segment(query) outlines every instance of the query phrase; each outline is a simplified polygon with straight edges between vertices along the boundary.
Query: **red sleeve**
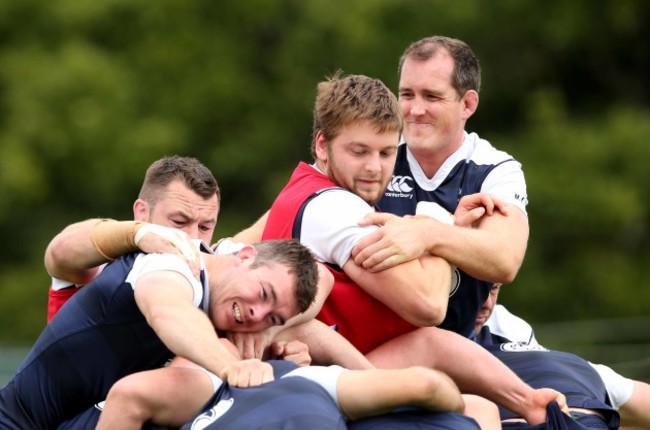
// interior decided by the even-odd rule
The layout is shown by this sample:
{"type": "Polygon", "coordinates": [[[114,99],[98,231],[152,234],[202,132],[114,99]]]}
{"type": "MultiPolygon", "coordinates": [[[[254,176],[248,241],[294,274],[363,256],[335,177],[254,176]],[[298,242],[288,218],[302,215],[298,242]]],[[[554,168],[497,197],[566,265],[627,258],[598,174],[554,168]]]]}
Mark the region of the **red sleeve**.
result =
{"type": "Polygon", "coordinates": [[[57,290],[49,289],[48,296],[47,319],[48,324],[55,315],[67,300],[80,289],[74,286],[70,286],[70,287],[57,290]]]}

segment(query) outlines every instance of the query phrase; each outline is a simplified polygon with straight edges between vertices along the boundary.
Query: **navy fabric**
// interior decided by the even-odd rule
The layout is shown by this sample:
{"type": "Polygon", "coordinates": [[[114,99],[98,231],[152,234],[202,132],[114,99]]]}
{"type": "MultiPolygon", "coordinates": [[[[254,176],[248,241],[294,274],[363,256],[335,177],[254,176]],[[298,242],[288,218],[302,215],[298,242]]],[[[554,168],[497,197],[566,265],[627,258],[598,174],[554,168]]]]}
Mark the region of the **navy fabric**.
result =
{"type": "Polygon", "coordinates": [[[459,430],[480,430],[480,428],[475,420],[464,415],[453,413],[435,413],[417,409],[419,410],[409,410],[397,411],[377,416],[354,421],[348,423],[348,430],[459,430]]]}
{"type": "MultiPolygon", "coordinates": [[[[482,184],[487,176],[495,167],[504,162],[515,161],[506,154],[497,162],[471,159],[467,160],[463,159],[451,169],[447,176],[435,190],[424,190],[415,179],[407,158],[407,145],[403,144],[398,147],[398,152],[392,181],[381,200],[376,204],[379,210],[401,216],[406,215],[414,215],[417,203],[421,201],[438,203],[450,213],[454,213],[460,200],[464,196],[480,192],[482,184]]],[[[487,297],[493,284],[472,277],[461,270],[456,269],[461,283],[450,294],[446,317],[440,327],[456,332],[468,338],[473,333],[476,316],[481,305],[487,297]]]]}
{"type": "Polygon", "coordinates": [[[547,408],[547,418],[546,423],[531,426],[524,423],[503,423],[502,430],[575,430],[598,429],[606,429],[608,428],[602,419],[595,415],[589,415],[575,420],[562,412],[556,402],[550,402],[547,408]]]}
{"type": "Polygon", "coordinates": [[[0,421],[11,428],[28,429],[53,429],[67,419],[74,417],[106,398],[107,393],[113,383],[125,375],[139,371],[161,367],[172,355],[148,324],[136,305],[132,287],[124,281],[133,266],[137,254],[129,254],[109,264],[95,280],[73,296],[62,308],[42,332],[28,355],[6,386],[0,390],[0,421]]]}

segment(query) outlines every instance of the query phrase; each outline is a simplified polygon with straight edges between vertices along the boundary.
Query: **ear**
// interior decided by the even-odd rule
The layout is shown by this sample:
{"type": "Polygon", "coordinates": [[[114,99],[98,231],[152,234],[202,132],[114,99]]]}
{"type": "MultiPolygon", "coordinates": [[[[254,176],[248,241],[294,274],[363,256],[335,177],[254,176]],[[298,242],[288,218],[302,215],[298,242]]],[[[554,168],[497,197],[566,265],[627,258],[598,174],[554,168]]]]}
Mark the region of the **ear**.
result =
{"type": "Polygon", "coordinates": [[[478,93],[474,90],[468,90],[463,97],[463,111],[462,118],[465,120],[469,119],[474,113],[477,110],[479,102],[479,97],[478,93]]]}
{"type": "Polygon", "coordinates": [[[135,221],[147,222],[149,219],[150,211],[149,204],[145,201],[141,199],[137,199],[133,205],[133,213],[135,221]]]}
{"type": "Polygon", "coordinates": [[[320,129],[316,134],[315,139],[315,152],[317,160],[314,161],[320,161],[326,164],[328,155],[327,152],[327,141],[323,133],[320,129]]]}
{"type": "Polygon", "coordinates": [[[249,265],[253,263],[257,255],[256,248],[251,245],[246,245],[240,249],[236,255],[238,264],[244,263],[249,265]]]}

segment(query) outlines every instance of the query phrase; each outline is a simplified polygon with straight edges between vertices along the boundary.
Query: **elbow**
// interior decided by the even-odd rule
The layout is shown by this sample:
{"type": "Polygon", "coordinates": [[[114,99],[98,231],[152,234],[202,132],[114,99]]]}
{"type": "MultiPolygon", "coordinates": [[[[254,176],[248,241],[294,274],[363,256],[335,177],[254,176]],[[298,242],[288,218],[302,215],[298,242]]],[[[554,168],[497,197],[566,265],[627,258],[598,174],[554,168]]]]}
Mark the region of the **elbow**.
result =
{"type": "Polygon", "coordinates": [[[119,410],[123,417],[128,417],[129,421],[135,421],[144,424],[151,416],[146,406],[146,401],[147,393],[142,392],[142,387],[137,382],[137,378],[133,379],[127,377],[117,381],[111,388],[106,399],[106,405],[110,405],[113,411],[119,410]]]}
{"type": "Polygon", "coordinates": [[[44,259],[44,263],[47,273],[56,278],[62,278],[62,273],[58,270],[65,255],[65,244],[61,241],[54,238],[48,245],[45,252],[44,259]]]}
{"type": "Polygon", "coordinates": [[[512,283],[515,279],[521,266],[523,262],[523,258],[518,258],[514,257],[508,262],[504,262],[499,271],[498,276],[495,277],[495,282],[501,283],[505,285],[512,283]]]}
{"type": "Polygon", "coordinates": [[[422,327],[431,327],[440,325],[446,317],[447,305],[447,300],[435,300],[423,298],[414,306],[413,310],[406,319],[413,324],[422,327]]]}
{"type": "Polygon", "coordinates": [[[428,409],[440,412],[450,412],[463,413],[465,408],[463,399],[455,384],[448,375],[433,369],[416,366],[407,368],[409,375],[408,380],[411,384],[410,395],[414,397],[411,400],[412,403],[422,405],[428,409]],[[432,399],[442,398],[446,399],[431,404],[432,399]]]}

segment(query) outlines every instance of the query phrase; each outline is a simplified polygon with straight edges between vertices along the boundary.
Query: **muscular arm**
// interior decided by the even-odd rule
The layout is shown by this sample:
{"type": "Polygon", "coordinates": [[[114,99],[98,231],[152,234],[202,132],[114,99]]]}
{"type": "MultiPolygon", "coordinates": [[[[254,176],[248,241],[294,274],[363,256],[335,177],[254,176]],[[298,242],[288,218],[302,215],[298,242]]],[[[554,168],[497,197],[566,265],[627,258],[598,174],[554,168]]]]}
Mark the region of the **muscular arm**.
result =
{"type": "Polygon", "coordinates": [[[455,412],[462,413],[464,409],[464,402],[458,389],[451,379],[442,373],[435,370],[421,367],[412,367],[403,369],[374,369],[354,371],[345,371],[340,374],[337,385],[337,393],[340,407],[349,419],[357,419],[389,412],[396,407],[409,404],[419,406],[435,412],[455,412]]]}
{"type": "Polygon", "coordinates": [[[141,429],[145,422],[149,421],[162,426],[178,428],[191,419],[200,409],[213,393],[213,383],[206,372],[188,361],[177,357],[170,366],[163,368],[131,374],[116,382],[109,392],[97,426],[97,430],[124,429],[141,429]]]}
{"type": "Polygon", "coordinates": [[[140,250],[144,252],[172,253],[181,256],[190,266],[194,274],[198,276],[200,269],[199,257],[194,244],[186,233],[177,229],[146,223],[131,221],[119,221],[104,219],[91,219],[68,226],[51,241],[46,250],[44,261],[49,274],[55,278],[81,285],[88,283],[94,278],[100,265],[125,254],[140,250]]]}
{"type": "Polygon", "coordinates": [[[306,323],[301,324],[283,331],[278,336],[279,339],[296,339],[308,345],[310,354],[315,364],[324,365],[336,364],[349,369],[369,369],[374,367],[367,358],[348,341],[336,331],[318,320],[312,320],[306,323]]]}
{"type": "Polygon", "coordinates": [[[472,276],[496,282],[509,283],[513,281],[523,261],[527,245],[529,230],[527,217],[522,211],[513,208],[507,217],[498,212],[491,216],[482,218],[478,223],[477,228],[462,228],[453,226],[441,229],[437,232],[433,231],[432,245],[428,249],[431,254],[440,256],[472,276]]]}
{"type": "Polygon", "coordinates": [[[650,412],[648,409],[648,405],[650,405],[650,385],[644,382],[635,380],[633,383],[633,390],[632,395],[629,400],[620,407],[619,412],[620,412],[622,428],[633,428],[646,429],[650,428],[650,412]]]}
{"type": "Polygon", "coordinates": [[[451,377],[463,393],[471,393],[479,395],[505,407],[527,420],[530,425],[544,422],[546,415],[546,404],[552,400],[557,400],[561,407],[566,409],[566,401],[560,393],[548,389],[534,390],[524,382],[502,362],[478,344],[453,332],[433,327],[425,327],[400,336],[389,341],[367,354],[368,359],[376,366],[382,368],[400,368],[417,365],[438,369],[451,377]]]}
{"type": "Polygon", "coordinates": [[[92,229],[101,219],[90,219],[69,225],[52,239],[46,249],[44,260],[46,269],[51,276],[77,284],[82,285],[93,279],[97,271],[97,267],[109,260],[101,255],[93,245],[91,237],[92,229]]]}
{"type": "Polygon", "coordinates": [[[261,241],[264,229],[265,228],[269,213],[268,211],[260,217],[254,224],[243,230],[231,238],[235,241],[243,243],[250,244],[261,241]]]}
{"type": "Polygon", "coordinates": [[[390,308],[407,321],[417,326],[432,326],[440,324],[443,320],[446,314],[450,289],[452,272],[450,265],[442,258],[430,256],[425,256],[418,259],[406,262],[380,272],[371,272],[358,265],[351,257],[343,268],[347,275],[360,287],[390,308]]]}
{"type": "Polygon", "coordinates": [[[514,279],[523,261],[529,233],[527,216],[518,208],[511,208],[506,215],[500,212],[495,212],[490,216],[485,216],[476,222],[474,228],[451,226],[423,216],[402,218],[380,213],[368,215],[362,225],[381,224],[382,227],[358,243],[353,252],[355,261],[371,271],[382,270],[411,259],[426,252],[443,258],[474,277],[494,282],[509,283],[514,279]]]}
{"type": "MultiPolygon", "coordinates": [[[[176,272],[164,270],[146,273],[139,278],[135,287],[135,299],[147,321],[165,345],[176,355],[184,357],[235,385],[241,385],[238,381],[230,379],[232,368],[238,364],[237,358],[221,343],[211,322],[206,314],[192,304],[193,294],[188,279],[176,272]]],[[[244,382],[243,385],[257,385],[272,379],[268,373],[261,373],[254,379],[244,382]]]]}

